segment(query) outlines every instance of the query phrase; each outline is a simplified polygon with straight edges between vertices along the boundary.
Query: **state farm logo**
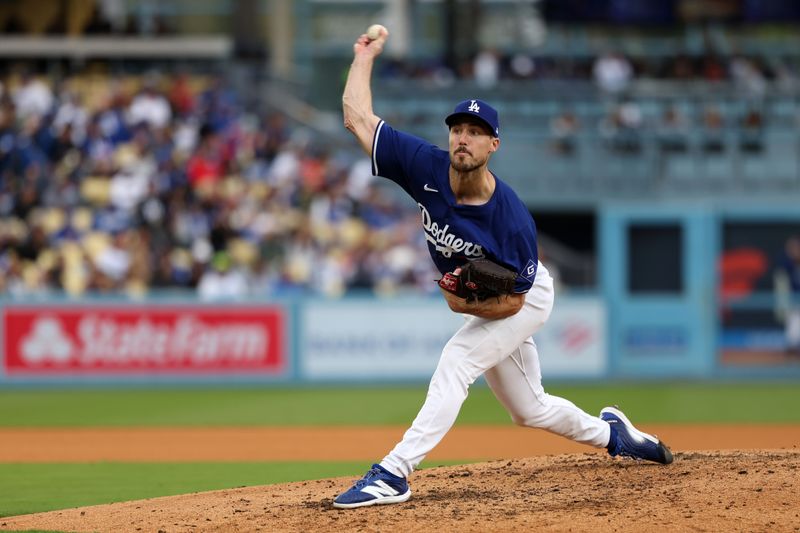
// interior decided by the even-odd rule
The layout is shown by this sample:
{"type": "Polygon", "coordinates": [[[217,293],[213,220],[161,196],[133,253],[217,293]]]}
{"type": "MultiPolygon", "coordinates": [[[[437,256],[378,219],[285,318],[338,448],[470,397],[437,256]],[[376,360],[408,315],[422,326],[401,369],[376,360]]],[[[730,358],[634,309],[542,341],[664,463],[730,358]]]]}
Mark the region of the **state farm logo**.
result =
{"type": "Polygon", "coordinates": [[[123,368],[196,368],[222,366],[256,367],[270,364],[271,353],[276,362],[279,358],[273,351],[279,348],[279,339],[273,338],[271,325],[263,321],[246,319],[212,318],[207,321],[190,313],[156,317],[145,315],[137,316],[87,313],[74,318],[45,314],[32,317],[27,323],[10,327],[18,330],[18,337],[10,339],[8,358],[12,367],[20,365],[24,367],[123,368]]]}
{"type": "Polygon", "coordinates": [[[66,333],[60,320],[52,317],[41,317],[34,320],[30,333],[21,339],[21,355],[24,360],[32,364],[38,364],[51,362],[56,363],[64,363],[68,361],[74,352],[74,346],[72,341],[66,333]]]}
{"type": "Polygon", "coordinates": [[[154,321],[143,317],[132,322],[119,320],[115,318],[90,314],[81,317],[75,330],[81,346],[78,358],[82,364],[110,364],[114,365],[141,364],[168,365],[186,361],[193,365],[215,364],[221,362],[256,363],[264,358],[270,344],[270,333],[262,324],[236,321],[221,323],[207,323],[191,315],[178,315],[174,321],[154,321]]]}
{"type": "Polygon", "coordinates": [[[274,307],[241,307],[189,309],[183,306],[127,307],[103,306],[54,306],[49,308],[12,306],[0,308],[0,366],[5,375],[46,375],[151,373],[164,372],[183,374],[222,372],[228,373],[247,372],[278,375],[287,371],[287,356],[284,340],[284,315],[281,309],[274,307]]]}

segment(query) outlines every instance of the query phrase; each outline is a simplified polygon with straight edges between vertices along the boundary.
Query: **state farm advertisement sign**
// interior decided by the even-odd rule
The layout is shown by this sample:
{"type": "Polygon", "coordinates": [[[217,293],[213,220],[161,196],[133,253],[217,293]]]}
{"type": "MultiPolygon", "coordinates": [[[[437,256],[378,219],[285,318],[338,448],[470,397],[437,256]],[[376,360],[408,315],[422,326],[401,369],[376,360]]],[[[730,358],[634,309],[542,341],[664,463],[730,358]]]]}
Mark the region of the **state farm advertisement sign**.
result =
{"type": "Polygon", "coordinates": [[[3,310],[3,341],[5,370],[8,375],[31,374],[60,375],[64,374],[186,373],[245,373],[278,374],[286,369],[284,311],[276,307],[218,307],[214,308],[172,307],[53,306],[32,307],[10,306],[3,310]]]}

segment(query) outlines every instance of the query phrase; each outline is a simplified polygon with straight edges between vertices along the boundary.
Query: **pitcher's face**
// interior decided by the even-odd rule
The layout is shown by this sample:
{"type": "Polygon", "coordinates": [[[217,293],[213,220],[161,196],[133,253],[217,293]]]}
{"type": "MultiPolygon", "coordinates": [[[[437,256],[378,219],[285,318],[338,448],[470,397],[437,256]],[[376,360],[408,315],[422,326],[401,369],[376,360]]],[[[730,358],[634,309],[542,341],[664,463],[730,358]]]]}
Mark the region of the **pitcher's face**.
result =
{"type": "Polygon", "coordinates": [[[451,165],[458,172],[469,172],[487,164],[491,153],[495,152],[499,145],[499,139],[491,135],[488,129],[481,121],[465,119],[451,124],[449,135],[449,150],[451,165]]]}

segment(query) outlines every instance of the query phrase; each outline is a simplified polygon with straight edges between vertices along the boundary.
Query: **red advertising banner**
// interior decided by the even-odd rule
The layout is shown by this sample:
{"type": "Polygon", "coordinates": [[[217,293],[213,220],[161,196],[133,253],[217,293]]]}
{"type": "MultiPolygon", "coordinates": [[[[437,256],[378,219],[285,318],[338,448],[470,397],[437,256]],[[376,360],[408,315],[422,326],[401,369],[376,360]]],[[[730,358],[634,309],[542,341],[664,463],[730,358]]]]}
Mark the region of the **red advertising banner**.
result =
{"type": "Polygon", "coordinates": [[[3,346],[5,371],[9,375],[29,374],[46,375],[154,373],[188,374],[236,373],[279,374],[286,369],[287,357],[285,350],[285,313],[280,307],[160,307],[46,305],[42,306],[8,306],[3,309],[3,346]]]}

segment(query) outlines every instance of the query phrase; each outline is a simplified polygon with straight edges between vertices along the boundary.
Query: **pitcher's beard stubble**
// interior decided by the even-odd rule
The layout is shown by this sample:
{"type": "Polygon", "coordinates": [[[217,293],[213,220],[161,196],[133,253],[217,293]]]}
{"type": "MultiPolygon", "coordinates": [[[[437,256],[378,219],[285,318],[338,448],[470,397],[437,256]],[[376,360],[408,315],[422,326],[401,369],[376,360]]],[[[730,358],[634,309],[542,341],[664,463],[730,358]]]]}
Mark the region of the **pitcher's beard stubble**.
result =
{"type": "Polygon", "coordinates": [[[452,168],[459,172],[471,172],[481,167],[486,161],[478,161],[473,158],[472,155],[467,152],[460,152],[456,151],[450,158],[452,168]],[[466,158],[458,157],[458,153],[466,153],[470,156],[466,158]]]}

